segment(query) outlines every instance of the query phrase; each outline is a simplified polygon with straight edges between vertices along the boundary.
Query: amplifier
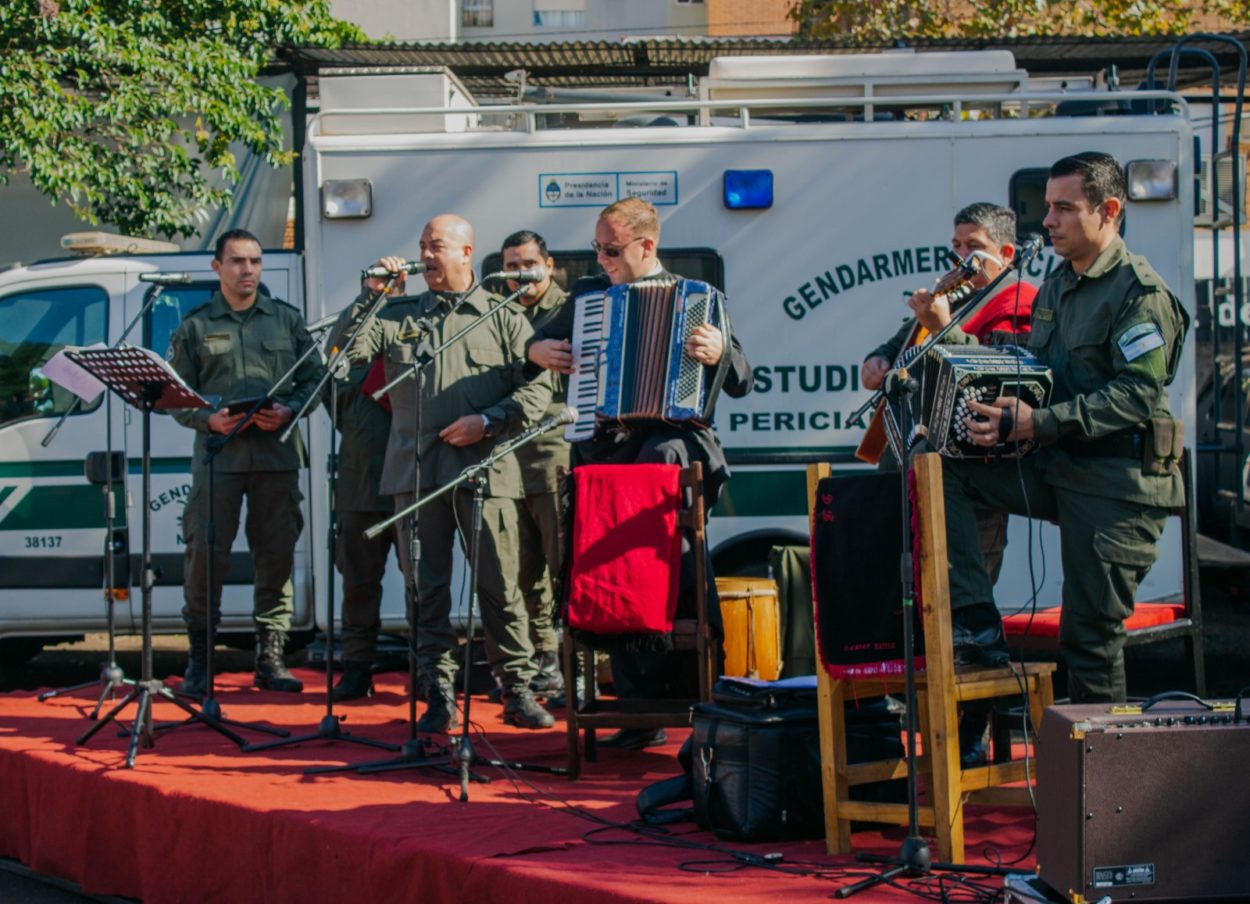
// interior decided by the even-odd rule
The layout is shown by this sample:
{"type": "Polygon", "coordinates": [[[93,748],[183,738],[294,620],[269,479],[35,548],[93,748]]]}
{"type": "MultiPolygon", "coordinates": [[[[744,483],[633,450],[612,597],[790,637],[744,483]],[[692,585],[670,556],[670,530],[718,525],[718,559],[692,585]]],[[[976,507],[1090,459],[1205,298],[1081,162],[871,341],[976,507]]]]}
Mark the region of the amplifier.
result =
{"type": "Polygon", "coordinates": [[[1074,902],[1240,899],[1250,896],[1250,856],[1247,852],[1246,829],[1250,822],[1250,787],[1245,768],[1250,759],[1250,722],[1235,722],[1232,703],[1204,702],[1193,698],[1132,705],[1099,704],[1059,706],[1046,709],[1038,739],[1038,874],[1045,883],[1074,902]]]}

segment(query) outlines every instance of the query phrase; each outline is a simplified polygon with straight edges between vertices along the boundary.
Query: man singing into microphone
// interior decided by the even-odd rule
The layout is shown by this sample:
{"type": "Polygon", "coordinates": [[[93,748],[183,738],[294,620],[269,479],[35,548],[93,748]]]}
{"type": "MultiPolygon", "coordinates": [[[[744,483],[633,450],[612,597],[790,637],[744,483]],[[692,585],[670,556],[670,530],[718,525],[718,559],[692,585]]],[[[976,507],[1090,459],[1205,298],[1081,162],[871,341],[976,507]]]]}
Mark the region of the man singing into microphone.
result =
{"type": "Polygon", "coordinates": [[[1018,461],[945,462],[946,520],[952,609],[991,604],[993,591],[981,562],[972,507],[974,499],[1010,512],[1059,523],[1064,578],[1060,634],[1072,702],[1124,701],[1126,692],[1123,660],[1124,620],[1132,614],[1136,589],[1157,555],[1156,544],[1170,508],[1185,502],[1178,464],[1182,427],[1169,412],[1166,390],[1179,364],[1189,316],[1145,259],[1129,253],[1118,233],[1127,193],[1122,167],[1108,154],[1086,152],[1059,160],[1051,167],[1045,195],[1047,214],[1044,221],[1057,255],[1066,260],[1045,281],[1034,304],[1029,349],[1053,371],[1055,389],[1050,406],[1036,410],[1014,397],[1001,397],[991,406],[968,402],[976,417],[967,421],[977,443],[989,447],[1003,441],[1034,439],[1042,445],[1034,455],[1018,461]]]}
{"type": "MultiPolygon", "coordinates": [[[[657,422],[623,429],[602,429],[591,439],[574,445],[573,463],[669,463],[685,467],[696,461],[703,463],[705,511],[710,511],[730,473],[725,455],[713,429],[678,423],[657,422]]],[[[604,274],[578,281],[572,296],[644,279],[677,279],[665,271],[657,256],[661,225],[654,206],[633,196],[609,205],[599,215],[592,244],[604,274]]],[[[672,681],[679,670],[672,667],[671,654],[647,651],[613,652],[612,659],[613,679],[619,698],[673,696],[672,681]]],[[[696,327],[686,344],[685,353],[709,368],[718,366],[728,356],[723,390],[732,397],[746,396],[752,386],[752,372],[736,336],[730,331],[730,342],[719,328],[705,324],[696,327]]],[[[573,331],[573,304],[565,304],[561,314],[536,332],[527,352],[532,363],[565,375],[574,372],[570,338],[573,331]]],[[[639,748],[666,743],[664,730],[624,729],[599,742],[608,747],[639,748]]],[[[693,596],[694,562],[689,540],[683,533],[679,613],[689,617],[693,596]]],[[[708,611],[719,632],[719,604],[708,563],[708,611]]]]}
{"type": "MultiPolygon", "coordinates": [[[[537,421],[550,404],[551,378],[526,379],[524,348],[532,332],[528,322],[512,305],[505,306],[435,358],[432,351],[501,300],[474,283],[472,226],[457,215],[439,215],[426,224],[419,240],[428,292],[392,299],[349,348],[349,359],[365,363],[381,352],[388,382],[428,359],[417,375],[391,388],[392,424],[380,492],[393,495],[397,512],[458,477],[464,468],[488,458],[500,436],[537,421]]],[[[514,455],[499,460],[488,473],[476,580],[481,600],[488,660],[503,682],[505,720],[527,728],[545,728],[555,724],[552,716],[535,701],[530,686],[535,674],[525,605],[517,585],[517,500],[523,496],[520,469],[514,455]]],[[[453,546],[458,532],[466,549],[472,550],[473,490],[462,486],[422,507],[416,519],[420,553],[416,576],[416,652],[429,703],[417,727],[422,732],[443,732],[458,727],[454,693],[457,637],[450,620],[453,546]]],[[[368,301],[385,287],[385,278],[369,277],[352,311],[357,318],[366,316],[368,301]]],[[[407,522],[400,522],[399,554],[405,575],[412,584],[411,548],[407,522]]],[[[387,256],[376,263],[403,285],[405,260],[387,256]]]]}

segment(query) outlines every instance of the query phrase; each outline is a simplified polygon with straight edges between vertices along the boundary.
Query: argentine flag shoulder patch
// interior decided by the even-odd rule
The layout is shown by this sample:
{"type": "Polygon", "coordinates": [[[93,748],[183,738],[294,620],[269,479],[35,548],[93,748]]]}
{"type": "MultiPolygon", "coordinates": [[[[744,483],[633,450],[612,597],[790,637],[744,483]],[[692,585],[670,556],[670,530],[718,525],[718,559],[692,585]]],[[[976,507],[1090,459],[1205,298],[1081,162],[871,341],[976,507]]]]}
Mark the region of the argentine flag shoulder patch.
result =
{"type": "Polygon", "coordinates": [[[1151,322],[1141,322],[1130,327],[1118,337],[1116,341],[1126,361],[1131,362],[1152,350],[1164,345],[1165,341],[1158,326],[1151,322]]]}

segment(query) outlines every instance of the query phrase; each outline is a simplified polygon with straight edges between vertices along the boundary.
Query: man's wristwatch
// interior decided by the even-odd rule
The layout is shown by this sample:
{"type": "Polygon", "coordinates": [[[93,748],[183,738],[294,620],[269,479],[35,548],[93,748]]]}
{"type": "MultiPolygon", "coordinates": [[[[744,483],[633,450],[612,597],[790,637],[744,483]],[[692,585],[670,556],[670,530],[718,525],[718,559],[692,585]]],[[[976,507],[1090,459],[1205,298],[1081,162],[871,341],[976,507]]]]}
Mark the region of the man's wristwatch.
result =
{"type": "Polygon", "coordinates": [[[480,415],[482,420],[484,437],[493,437],[498,432],[496,426],[486,414],[482,413],[480,415]]]}

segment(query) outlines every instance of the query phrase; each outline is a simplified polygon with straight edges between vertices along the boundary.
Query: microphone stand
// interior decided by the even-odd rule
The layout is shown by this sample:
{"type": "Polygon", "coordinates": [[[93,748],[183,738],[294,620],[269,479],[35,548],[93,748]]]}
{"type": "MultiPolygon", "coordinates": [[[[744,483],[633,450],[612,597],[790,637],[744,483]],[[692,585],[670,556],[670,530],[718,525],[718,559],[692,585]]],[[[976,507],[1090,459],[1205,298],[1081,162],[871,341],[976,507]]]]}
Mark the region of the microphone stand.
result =
{"type": "MultiPolygon", "coordinates": [[[[113,699],[117,690],[136,682],[132,679],[128,679],[116,660],[116,630],[114,606],[115,562],[114,536],[115,508],[114,483],[120,483],[124,492],[126,488],[126,465],[123,458],[122,472],[115,481],[113,472],[112,413],[112,394],[105,389],[106,425],[106,480],[103,487],[106,533],[105,537],[103,571],[108,645],[107,660],[100,664],[100,672],[97,679],[42,692],[36,698],[41,702],[90,687],[98,683],[103,686],[96,704],[87,717],[92,720],[97,720],[106,699],[113,699]]],[[[164,284],[156,283],[154,291],[111,348],[118,349],[164,291],[164,284]]],[[[48,447],[68,418],[81,407],[82,397],[76,397],[57,422],[41,440],[41,447],[48,447]]]]}
{"type": "MultiPolygon", "coordinates": [[[[920,345],[907,350],[912,353],[909,361],[918,359],[931,347],[940,343],[944,337],[982,307],[993,295],[996,288],[1014,271],[1019,276],[1023,271],[1024,267],[1034,259],[1041,250],[1040,243],[1035,247],[1025,244],[1021,247],[1021,253],[1013,262],[1013,266],[1003,268],[972,300],[957,311],[952,312],[951,320],[939,330],[930,334],[920,345]]],[[[846,422],[848,426],[863,426],[863,416],[878,405],[882,399],[888,396],[883,386],[849,416],[846,422]]],[[[905,366],[894,369],[905,370],[905,366]]]]}
{"type": "MultiPolygon", "coordinates": [[[[329,494],[329,511],[327,535],[328,567],[325,619],[325,713],[316,729],[310,732],[270,742],[245,745],[243,752],[254,752],[295,745],[314,740],[341,741],[397,752],[401,748],[388,742],[355,735],[342,729],[341,720],[334,712],[333,691],[333,654],[335,639],[335,582],[334,566],[337,529],[337,485],[338,379],[332,378],[340,364],[346,361],[347,351],[365,326],[375,317],[385,303],[396,275],[392,275],[380,292],[368,304],[369,312],[356,326],[344,344],[335,351],[320,381],[301,410],[302,415],[313,399],[319,399],[328,379],[330,387],[330,417],[331,425],[328,474],[329,494]]],[[[298,415],[291,423],[298,421],[298,415]]]]}
{"type": "Polygon", "coordinates": [[[456,478],[387,519],[372,526],[364,532],[372,540],[401,519],[414,515],[421,507],[462,486],[473,486],[472,529],[470,547],[470,602],[468,610],[467,633],[468,640],[464,647],[462,671],[463,699],[460,737],[454,743],[456,750],[451,756],[415,763],[397,761],[360,766],[357,771],[368,774],[417,766],[456,764],[460,785],[460,802],[469,802],[469,779],[483,780],[471,773],[470,766],[477,764],[536,771],[554,775],[568,775],[567,768],[486,759],[476,755],[469,734],[471,703],[470,685],[471,647],[475,616],[479,606],[478,565],[487,473],[498,461],[544,433],[572,422],[577,417],[557,416],[525,431],[515,438],[499,445],[482,461],[464,468],[456,478]]]}
{"type": "MultiPolygon", "coordinates": [[[[920,387],[905,367],[896,367],[887,374],[882,388],[874,396],[884,396],[886,403],[898,412],[899,430],[904,446],[898,450],[901,509],[900,528],[902,535],[900,566],[902,599],[906,716],[908,829],[898,854],[892,858],[861,854],[858,860],[883,864],[880,872],[834,892],[837,898],[846,898],[865,890],[886,884],[901,876],[916,878],[925,876],[934,870],[1006,875],[1011,869],[933,862],[928,842],[920,833],[918,817],[918,791],[915,747],[918,724],[918,701],[914,644],[915,600],[912,536],[912,509],[908,484],[912,451],[923,437],[913,434],[910,423],[912,408],[909,399],[920,387]]],[[[939,341],[972,311],[980,307],[1010,271],[1005,268],[955,317],[920,346],[920,354],[939,341]]],[[[1035,249],[1025,246],[1015,268],[1019,272],[1040,250],[1040,245],[1035,249]]]]}

